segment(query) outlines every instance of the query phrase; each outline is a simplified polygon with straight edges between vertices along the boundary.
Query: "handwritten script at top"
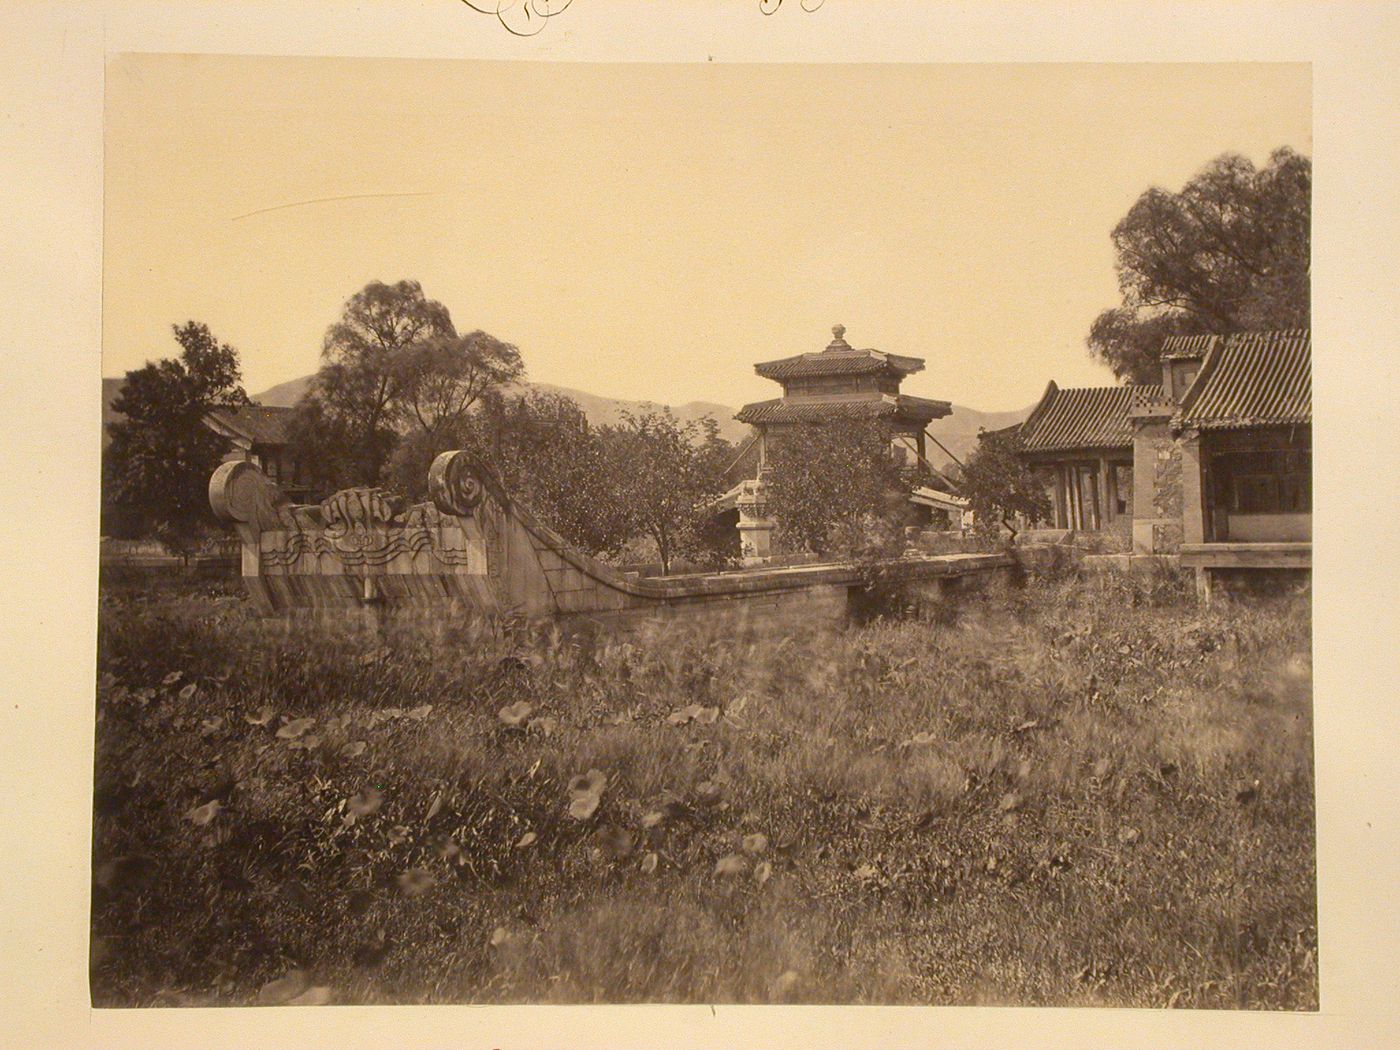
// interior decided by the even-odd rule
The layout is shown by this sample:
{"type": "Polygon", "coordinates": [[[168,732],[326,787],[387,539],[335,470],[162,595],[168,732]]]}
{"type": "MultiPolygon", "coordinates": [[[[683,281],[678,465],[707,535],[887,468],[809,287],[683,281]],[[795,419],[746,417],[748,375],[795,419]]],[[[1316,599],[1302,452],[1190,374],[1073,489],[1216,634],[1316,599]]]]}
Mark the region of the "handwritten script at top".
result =
{"type": "MultiPolygon", "coordinates": [[[[572,4],[572,0],[486,0],[461,0],[464,4],[477,13],[494,17],[507,32],[520,37],[531,37],[542,31],[550,19],[566,11],[572,4]]],[[[757,0],[759,9],[763,15],[774,15],[783,6],[784,0],[757,0]]],[[[822,7],[826,0],[798,0],[798,6],[807,13],[813,13],[822,7]]]]}

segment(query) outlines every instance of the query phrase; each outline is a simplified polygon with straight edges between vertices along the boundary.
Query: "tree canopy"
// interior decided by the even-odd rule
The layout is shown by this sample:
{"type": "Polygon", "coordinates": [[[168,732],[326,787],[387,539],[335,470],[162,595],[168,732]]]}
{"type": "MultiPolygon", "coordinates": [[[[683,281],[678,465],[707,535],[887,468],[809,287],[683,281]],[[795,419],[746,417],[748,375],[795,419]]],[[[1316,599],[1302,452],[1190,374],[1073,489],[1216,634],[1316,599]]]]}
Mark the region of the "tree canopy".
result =
{"type": "Polygon", "coordinates": [[[705,505],[723,493],[723,472],[733,454],[732,446],[718,435],[718,426],[712,418],[679,423],[668,410],[635,414],[623,412],[619,426],[605,428],[604,440],[610,447],[617,472],[614,480],[631,532],[647,536],[655,545],[664,572],[668,572],[677,555],[698,552],[704,527],[705,505]]]}
{"type": "Polygon", "coordinates": [[[392,454],[388,474],[390,484],[413,500],[425,498],[428,469],[438,453],[454,449],[468,449],[494,469],[506,487],[545,523],[585,552],[595,555],[616,554],[631,536],[631,524],[619,483],[621,472],[616,449],[588,421],[580,406],[567,396],[536,391],[507,396],[492,392],[483,397],[475,412],[435,431],[419,429],[405,435],[392,454]]]}
{"type": "Polygon", "coordinates": [[[976,529],[984,535],[994,535],[1001,525],[1007,529],[1013,542],[1017,533],[1015,518],[1019,514],[1031,521],[1046,520],[1052,509],[1043,483],[1018,455],[1020,441],[1018,433],[1013,431],[982,431],[977,446],[963,463],[958,481],[960,492],[968,501],[976,529]]]}
{"type": "Polygon", "coordinates": [[[768,513],[778,521],[778,541],[783,548],[828,553],[860,554],[880,534],[902,525],[908,512],[907,498],[913,481],[890,454],[891,435],[885,425],[865,420],[834,420],[800,425],[771,442],[767,460],[768,513]]]}
{"type": "Polygon", "coordinates": [[[381,481],[402,437],[417,434],[416,445],[429,444],[458,428],[486,394],[523,376],[525,370],[517,348],[482,331],[459,335],[444,304],[427,298],[417,281],[404,280],[392,285],[372,281],[346,302],[341,319],[328,329],[323,343],[322,364],[292,426],[293,440],[303,460],[314,465],[321,485],[332,487],[381,481]]]}
{"type": "Polygon", "coordinates": [[[127,373],[121,392],[111,406],[122,417],[109,425],[110,444],[104,454],[104,495],[113,503],[135,508],[143,528],[156,530],[172,547],[183,547],[208,519],[208,485],[210,476],[221,460],[226,444],[202,422],[212,408],[246,404],[238,353],[231,345],[217,341],[206,324],[191,321],[171,328],[181,353],[127,373]]]}
{"type": "Polygon", "coordinates": [[[1220,155],[1176,193],[1153,187],[1142,194],[1112,232],[1122,304],[1102,312],[1092,324],[1088,342],[1091,352],[1127,381],[1157,382],[1160,375],[1159,352],[1163,338],[1170,335],[1305,327],[1309,324],[1311,163],[1307,157],[1283,147],[1272,154],[1266,166],[1256,169],[1248,159],[1235,154],[1220,155]]]}

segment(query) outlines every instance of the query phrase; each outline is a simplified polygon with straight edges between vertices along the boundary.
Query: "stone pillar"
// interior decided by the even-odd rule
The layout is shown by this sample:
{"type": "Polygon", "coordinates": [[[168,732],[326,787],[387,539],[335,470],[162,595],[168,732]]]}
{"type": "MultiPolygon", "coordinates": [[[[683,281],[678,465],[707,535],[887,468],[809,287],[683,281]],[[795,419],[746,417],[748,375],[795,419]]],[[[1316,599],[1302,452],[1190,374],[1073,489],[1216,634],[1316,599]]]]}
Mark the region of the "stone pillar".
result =
{"type": "Polygon", "coordinates": [[[1185,431],[1178,440],[1181,461],[1182,519],[1183,542],[1187,544],[1199,544],[1205,542],[1204,497],[1202,486],[1200,435],[1198,431],[1185,431]]]}
{"type": "Polygon", "coordinates": [[[1179,444],[1170,433],[1169,423],[1176,406],[1166,401],[1136,404],[1128,411],[1134,428],[1133,453],[1132,548],[1135,554],[1161,554],[1176,551],[1182,539],[1183,487],[1185,464],[1179,444]]]}
{"type": "Polygon", "coordinates": [[[755,479],[742,482],[740,495],[735,499],[739,516],[737,527],[739,532],[742,564],[746,567],[767,565],[771,558],[771,534],[775,523],[766,516],[767,507],[765,486],[761,480],[755,479]]]}
{"type": "Polygon", "coordinates": [[[1200,606],[1208,608],[1213,604],[1214,598],[1215,582],[1210,568],[1198,566],[1195,570],[1195,581],[1197,598],[1200,606]]]}

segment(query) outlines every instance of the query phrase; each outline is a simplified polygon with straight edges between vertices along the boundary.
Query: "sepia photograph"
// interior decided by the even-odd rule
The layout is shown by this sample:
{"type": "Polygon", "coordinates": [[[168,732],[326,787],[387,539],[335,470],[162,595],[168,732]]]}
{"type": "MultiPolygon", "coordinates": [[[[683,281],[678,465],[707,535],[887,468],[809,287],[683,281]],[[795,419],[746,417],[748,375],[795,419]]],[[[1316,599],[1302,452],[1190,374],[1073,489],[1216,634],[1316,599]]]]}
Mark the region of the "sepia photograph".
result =
{"type": "Polygon", "coordinates": [[[1308,64],[608,64],[126,53],[107,57],[103,117],[102,469],[92,826],[90,997],[100,1007],[584,1003],[967,1005],[1318,1011],[1319,983],[1312,662],[1311,73],[1308,64]]]}

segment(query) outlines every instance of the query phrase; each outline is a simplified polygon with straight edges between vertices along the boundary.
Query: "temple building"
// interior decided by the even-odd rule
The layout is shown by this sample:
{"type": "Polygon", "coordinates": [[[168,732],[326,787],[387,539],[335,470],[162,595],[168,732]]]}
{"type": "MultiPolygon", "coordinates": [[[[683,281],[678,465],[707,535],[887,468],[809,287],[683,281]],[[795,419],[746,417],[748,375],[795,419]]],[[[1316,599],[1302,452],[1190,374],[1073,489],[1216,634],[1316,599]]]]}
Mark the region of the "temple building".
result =
{"type": "Polygon", "coordinates": [[[1053,381],[1027,420],[1018,426],[1021,458],[1043,478],[1054,513],[1043,525],[1062,530],[1119,532],[1134,554],[1179,556],[1183,566],[1196,569],[1199,586],[1207,598],[1215,581],[1265,570],[1310,571],[1311,554],[1311,341],[1308,329],[1169,337],[1160,349],[1162,383],[1060,390],[1053,381]]]}
{"type": "Polygon", "coordinates": [[[1135,385],[1089,388],[1060,388],[1052,379],[1042,397],[1024,422],[1006,430],[1019,430],[1021,458],[1044,479],[1053,514],[1046,525],[1058,529],[1079,531],[1128,530],[1133,514],[1134,425],[1129,413],[1133,403],[1160,401],[1163,392],[1159,386],[1135,385]]]}
{"type": "MultiPolygon", "coordinates": [[[[744,445],[729,472],[734,485],[716,509],[736,509],[744,563],[761,564],[769,558],[769,536],[775,523],[766,517],[762,478],[772,447],[797,426],[841,419],[881,420],[893,434],[892,454],[911,464],[927,464],[925,427],[932,421],[951,414],[951,403],[900,393],[903,378],[926,367],[923,359],[868,349],[854,349],[845,339],[845,327],[838,324],[832,328],[833,338],[824,349],[756,364],[755,373],[782,385],[782,397],[744,405],[734,417],[754,428],[754,436],[744,445]]],[[[942,478],[929,466],[930,479],[941,484],[942,478]]]]}
{"type": "Polygon", "coordinates": [[[1193,337],[1168,343],[1162,355],[1166,398],[1134,409],[1139,482],[1134,525],[1134,549],[1155,553],[1178,551],[1184,567],[1195,568],[1201,595],[1208,600],[1215,583],[1268,570],[1310,573],[1312,524],[1311,469],[1311,331],[1302,329],[1193,337]]]}
{"type": "Polygon", "coordinates": [[[833,340],[822,350],[755,364],[755,373],[782,384],[782,397],[749,404],[740,409],[735,418],[755,427],[758,467],[760,474],[771,442],[781,440],[783,433],[802,423],[818,423],[837,418],[879,419],[889,424],[901,447],[926,462],[925,429],[931,421],[951,414],[951,403],[899,393],[904,377],[925,369],[924,359],[854,348],[844,339],[845,327],[838,324],[832,328],[833,340]]]}

